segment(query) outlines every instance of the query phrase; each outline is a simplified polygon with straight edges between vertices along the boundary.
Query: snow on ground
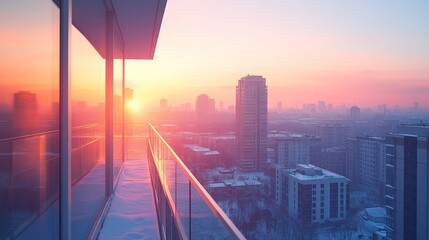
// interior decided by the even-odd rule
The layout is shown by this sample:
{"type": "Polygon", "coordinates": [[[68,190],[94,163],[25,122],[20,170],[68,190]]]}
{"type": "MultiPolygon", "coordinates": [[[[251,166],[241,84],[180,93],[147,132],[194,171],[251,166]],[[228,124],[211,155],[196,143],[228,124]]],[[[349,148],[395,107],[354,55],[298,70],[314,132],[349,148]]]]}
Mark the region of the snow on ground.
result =
{"type": "Polygon", "coordinates": [[[120,178],[113,197],[110,208],[106,217],[99,235],[99,239],[159,239],[159,234],[158,230],[157,219],[148,167],[146,160],[129,160],[124,163],[124,167],[121,173],[120,178]]]}

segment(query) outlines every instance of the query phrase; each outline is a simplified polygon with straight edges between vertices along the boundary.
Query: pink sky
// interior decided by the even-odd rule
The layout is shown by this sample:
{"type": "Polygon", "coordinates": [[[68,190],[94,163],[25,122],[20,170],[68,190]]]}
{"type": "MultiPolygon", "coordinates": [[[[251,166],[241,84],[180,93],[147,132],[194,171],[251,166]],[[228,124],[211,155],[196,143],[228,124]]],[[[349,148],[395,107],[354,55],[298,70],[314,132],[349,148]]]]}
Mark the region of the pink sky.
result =
{"type": "Polygon", "coordinates": [[[390,5],[365,1],[354,3],[332,1],[332,5],[310,1],[273,1],[268,3],[254,0],[218,1],[185,1],[168,1],[154,61],[127,61],[127,79],[136,92],[145,108],[157,107],[161,98],[167,98],[171,104],[176,105],[186,102],[194,103],[196,96],[201,93],[206,93],[217,100],[224,100],[224,107],[235,103],[235,86],[240,78],[248,74],[262,75],[267,78],[269,93],[269,106],[274,107],[278,101],[289,107],[301,107],[303,103],[315,102],[322,100],[338,105],[344,103],[369,107],[381,104],[395,105],[407,107],[418,101],[421,106],[429,107],[429,50],[425,42],[429,41],[429,28],[425,29],[422,21],[429,22],[429,18],[423,9],[429,10],[429,4],[422,2],[411,3],[395,2],[390,5]]]}

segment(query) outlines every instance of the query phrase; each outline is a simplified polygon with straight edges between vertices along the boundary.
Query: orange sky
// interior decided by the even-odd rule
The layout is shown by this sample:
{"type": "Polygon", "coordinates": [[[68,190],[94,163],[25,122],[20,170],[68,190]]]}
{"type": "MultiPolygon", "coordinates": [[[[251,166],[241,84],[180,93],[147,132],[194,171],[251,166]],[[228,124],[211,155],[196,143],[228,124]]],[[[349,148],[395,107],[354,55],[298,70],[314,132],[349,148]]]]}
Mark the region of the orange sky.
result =
{"type": "Polygon", "coordinates": [[[423,106],[429,107],[429,47],[429,31],[424,22],[429,22],[429,4],[423,1],[409,2],[376,3],[372,1],[344,2],[327,0],[333,4],[310,1],[273,1],[268,3],[255,0],[217,1],[196,1],[185,0],[168,2],[155,55],[154,61],[127,61],[127,74],[128,86],[134,88],[146,108],[158,107],[160,98],[167,98],[170,104],[177,105],[186,102],[194,103],[197,95],[203,92],[215,98],[217,103],[222,99],[225,107],[235,102],[235,86],[240,78],[248,74],[262,75],[267,78],[269,94],[269,106],[274,107],[278,101],[289,107],[300,107],[305,103],[323,100],[338,105],[345,103],[369,107],[381,104],[408,107],[417,101],[423,106]]]}

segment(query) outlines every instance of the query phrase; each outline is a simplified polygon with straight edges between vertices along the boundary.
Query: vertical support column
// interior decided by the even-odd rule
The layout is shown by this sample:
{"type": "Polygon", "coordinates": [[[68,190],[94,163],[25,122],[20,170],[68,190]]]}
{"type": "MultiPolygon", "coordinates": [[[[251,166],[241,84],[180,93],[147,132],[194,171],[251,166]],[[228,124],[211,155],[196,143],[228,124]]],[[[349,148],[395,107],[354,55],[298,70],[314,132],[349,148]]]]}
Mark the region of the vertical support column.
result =
{"type": "Polygon", "coordinates": [[[192,198],[192,194],[191,193],[192,189],[191,185],[191,181],[188,181],[188,187],[189,193],[188,197],[189,205],[189,224],[188,222],[189,226],[189,240],[193,239],[192,238],[192,200],[191,202],[192,198]]]}
{"type": "Polygon", "coordinates": [[[69,56],[70,42],[70,33],[72,10],[72,0],[60,0],[60,57],[60,94],[59,98],[60,104],[60,164],[59,175],[60,179],[59,190],[59,216],[60,234],[59,238],[62,240],[67,240],[71,239],[71,138],[70,93],[70,60],[69,56]]]}
{"type": "Polygon", "coordinates": [[[114,69],[113,54],[113,12],[107,9],[106,14],[106,53],[105,66],[106,86],[105,99],[106,103],[105,130],[106,137],[105,141],[106,159],[105,175],[106,181],[106,196],[109,197],[113,192],[113,156],[114,146],[113,142],[114,138],[113,122],[114,116],[114,110],[113,112],[114,105],[113,96],[114,92],[113,73],[114,69]]]}
{"type": "Polygon", "coordinates": [[[125,161],[125,135],[127,134],[126,129],[128,130],[128,128],[125,128],[125,123],[126,125],[129,119],[126,119],[125,117],[126,105],[125,87],[125,68],[124,51],[122,51],[122,58],[123,56],[122,63],[122,113],[121,111],[122,117],[122,142],[122,161],[125,161]]]}

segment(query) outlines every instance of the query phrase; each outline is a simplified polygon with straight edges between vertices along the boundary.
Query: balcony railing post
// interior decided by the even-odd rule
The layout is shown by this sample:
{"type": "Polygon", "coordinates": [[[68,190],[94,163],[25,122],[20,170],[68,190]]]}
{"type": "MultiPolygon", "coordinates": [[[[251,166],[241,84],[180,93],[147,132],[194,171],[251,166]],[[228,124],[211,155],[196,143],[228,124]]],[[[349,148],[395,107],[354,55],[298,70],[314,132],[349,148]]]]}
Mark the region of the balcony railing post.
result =
{"type": "Polygon", "coordinates": [[[189,212],[189,239],[191,240],[192,238],[192,205],[191,198],[192,200],[191,189],[191,181],[188,181],[188,196],[189,212]]]}

